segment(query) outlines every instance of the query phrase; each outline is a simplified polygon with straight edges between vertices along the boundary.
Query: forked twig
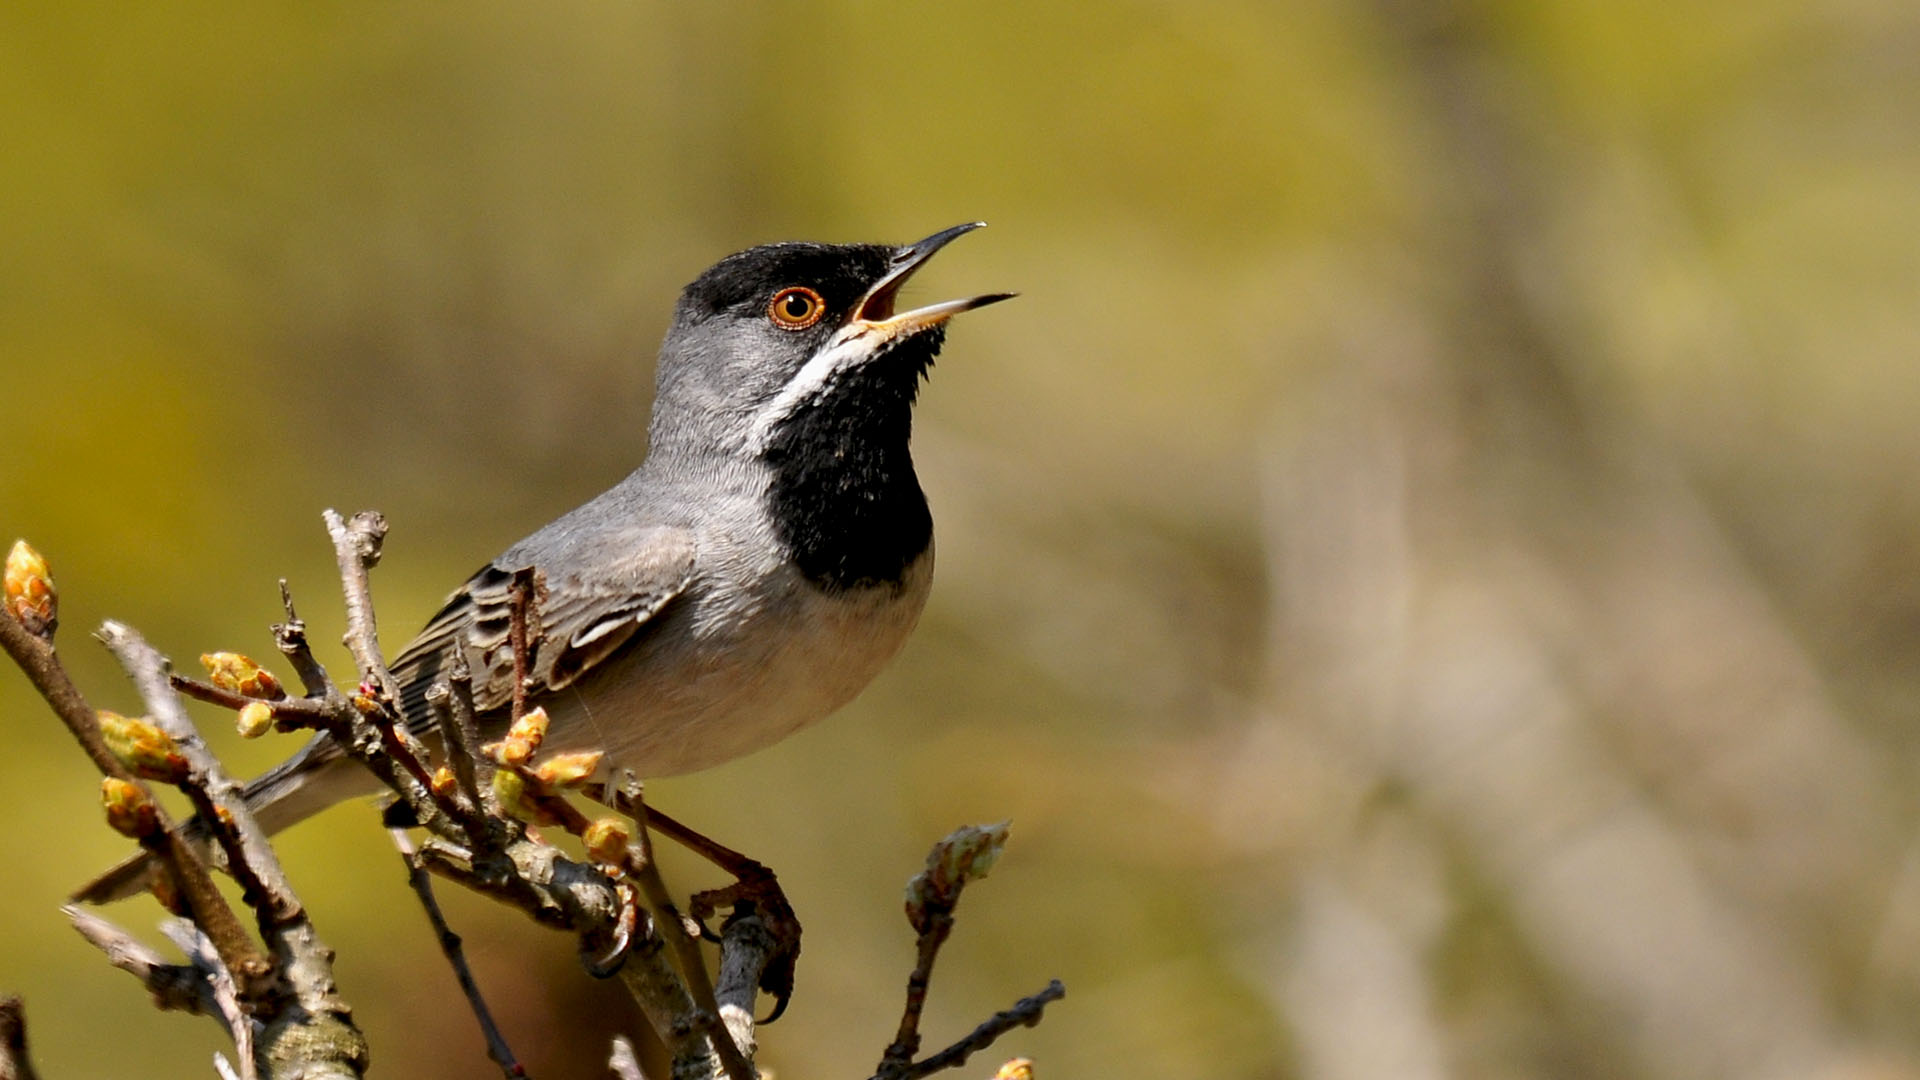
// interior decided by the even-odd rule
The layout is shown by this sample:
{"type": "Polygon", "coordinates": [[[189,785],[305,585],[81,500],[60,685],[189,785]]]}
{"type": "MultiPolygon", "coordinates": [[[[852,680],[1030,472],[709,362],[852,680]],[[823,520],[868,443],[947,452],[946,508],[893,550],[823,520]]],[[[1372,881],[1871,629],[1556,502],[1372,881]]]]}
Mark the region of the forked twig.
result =
{"type": "Polygon", "coordinates": [[[929,854],[925,869],[908,883],[906,908],[907,918],[918,934],[916,964],[910,976],[897,1038],[887,1048],[872,1080],[911,1080],[963,1064],[972,1053],[984,1048],[1014,1027],[1038,1024],[1045,1006],[1065,995],[1064,985],[1055,979],[1045,989],[982,1023],[969,1035],[945,1049],[918,1061],[913,1060],[921,1041],[919,1029],[935,958],[951,931],[960,894],[971,880],[987,876],[1008,838],[1007,823],[962,827],[935,845],[929,854]]]}
{"type": "Polygon", "coordinates": [[[1065,996],[1064,984],[1056,979],[1040,992],[1021,1000],[1009,1009],[996,1014],[959,1041],[936,1053],[891,1072],[878,1073],[872,1080],[916,1080],[934,1073],[963,1065],[973,1053],[987,1048],[1001,1036],[1017,1027],[1037,1025],[1041,1020],[1045,1006],[1065,996]]]}

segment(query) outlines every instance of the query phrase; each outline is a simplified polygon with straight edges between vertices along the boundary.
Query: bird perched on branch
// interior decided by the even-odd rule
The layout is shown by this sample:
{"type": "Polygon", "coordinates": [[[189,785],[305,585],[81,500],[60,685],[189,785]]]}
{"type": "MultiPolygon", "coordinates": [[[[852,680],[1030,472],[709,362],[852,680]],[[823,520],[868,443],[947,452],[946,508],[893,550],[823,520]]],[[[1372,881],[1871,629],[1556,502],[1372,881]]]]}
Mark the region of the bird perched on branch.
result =
{"type": "MultiPolygon", "coordinates": [[[[999,292],[896,312],[901,286],[941,248],[982,223],[955,226],[907,246],[786,243],[753,248],[724,258],[684,289],[660,353],[647,456],[639,468],[602,494],[523,539],[467,580],[390,665],[408,727],[431,736],[433,721],[425,696],[458,653],[473,671],[475,700],[489,734],[504,727],[515,681],[509,607],[515,573],[532,569],[545,588],[529,628],[527,696],[552,718],[545,746],[558,751],[599,750],[643,778],[702,770],[773,743],[848,703],[902,647],[928,597],[933,560],[932,520],[909,454],[912,407],[953,315],[1010,298],[999,292]]],[[[272,832],[380,785],[322,734],[295,757],[249,784],[245,794],[263,826],[272,832]]],[[[83,899],[110,899],[138,887],[139,869],[129,862],[82,891],[83,899]]]]}

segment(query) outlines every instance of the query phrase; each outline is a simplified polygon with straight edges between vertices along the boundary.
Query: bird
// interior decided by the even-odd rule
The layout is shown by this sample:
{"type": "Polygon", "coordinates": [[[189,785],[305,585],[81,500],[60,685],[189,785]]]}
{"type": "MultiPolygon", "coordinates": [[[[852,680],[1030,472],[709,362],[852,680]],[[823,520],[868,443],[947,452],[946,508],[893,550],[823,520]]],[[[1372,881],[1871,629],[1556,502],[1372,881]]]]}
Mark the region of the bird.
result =
{"type": "MultiPolygon", "coordinates": [[[[933,520],[909,453],[914,405],[954,316],[1013,297],[995,292],[896,311],[900,290],[939,250],[985,223],[971,221],[905,245],[790,242],[753,247],[722,258],[682,290],[659,353],[646,454],[638,467],[614,486],[515,543],[464,582],[390,664],[402,719],[418,735],[435,736],[427,694],[460,655],[467,659],[484,734],[505,730],[513,694],[514,658],[509,642],[514,577],[531,570],[545,589],[528,628],[525,704],[545,708],[551,723],[542,747],[559,753],[596,750],[642,779],[702,771],[777,742],[851,702],[904,646],[929,597],[934,558],[933,520]]],[[[378,793],[381,784],[324,732],[245,788],[246,801],[265,831],[276,832],[346,799],[378,793]]],[[[142,884],[136,856],[80,890],[77,898],[101,901],[132,893],[142,884]]]]}

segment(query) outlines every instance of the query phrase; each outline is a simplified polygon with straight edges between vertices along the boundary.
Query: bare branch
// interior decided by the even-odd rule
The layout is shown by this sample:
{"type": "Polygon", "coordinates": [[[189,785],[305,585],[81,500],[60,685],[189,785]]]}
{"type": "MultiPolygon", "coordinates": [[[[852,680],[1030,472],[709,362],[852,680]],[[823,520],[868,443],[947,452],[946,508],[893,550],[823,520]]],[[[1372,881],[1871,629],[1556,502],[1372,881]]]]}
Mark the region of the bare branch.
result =
{"type": "Polygon", "coordinates": [[[533,659],[533,650],[530,640],[535,613],[544,588],[537,571],[529,566],[515,571],[510,585],[509,604],[509,638],[513,664],[510,719],[516,723],[526,714],[526,697],[529,673],[533,659]]]}
{"type": "Polygon", "coordinates": [[[272,630],[278,649],[291,663],[302,682],[303,688],[309,697],[318,698],[335,696],[337,692],[332,681],[313,653],[305,631],[305,623],[297,615],[287,581],[281,578],[279,585],[283,608],[288,621],[272,625],[272,630]]]}
{"type": "Polygon", "coordinates": [[[430,876],[404,831],[395,829],[390,833],[408,868],[408,879],[432,925],[443,953],[454,970],[455,976],[473,1011],[487,1043],[490,1058],[498,1064],[506,1078],[526,1077],[527,1073],[506,1042],[481,994],[464,954],[462,939],[448,925],[433,893],[430,876]]]}
{"type": "Polygon", "coordinates": [[[670,1054],[670,1080],[717,1080],[724,1069],[702,1024],[695,1019],[696,1008],[682,980],[666,956],[664,944],[656,932],[631,941],[617,974],[670,1054]]]}
{"type": "Polygon", "coordinates": [[[353,656],[363,682],[377,689],[390,701],[398,701],[398,692],[388,671],[380,648],[369,583],[369,570],[379,562],[388,526],[383,516],[373,511],[360,511],[349,520],[343,520],[336,511],[328,509],[323,516],[334,546],[344,589],[348,624],[343,640],[353,656]]]}
{"type": "Polygon", "coordinates": [[[68,676],[51,642],[30,633],[12,617],[0,611],[0,644],[62,721],[102,774],[138,784],[139,780],[107,747],[99,731],[95,712],[68,676]]]}
{"type": "MultiPolygon", "coordinates": [[[[593,775],[599,754],[558,754],[535,760],[545,730],[542,710],[527,711],[527,671],[533,667],[542,583],[533,571],[515,575],[510,631],[515,671],[513,729],[506,741],[483,749],[470,676],[459,654],[429,696],[450,768],[438,772],[397,709],[396,682],[380,651],[368,579],[387,527],[379,515],[326,513],[349,616],[345,640],[360,673],[360,687],[343,693],[315,658],[282,582],[287,621],[274,627],[275,642],[299,675],[308,696],[285,699],[271,681],[261,684],[279,726],[317,727],[397,794],[429,836],[417,846],[394,832],[414,887],[504,1077],[525,1076],[476,986],[459,938],[446,923],[427,874],[434,873],[520,909],[538,922],[574,933],[589,973],[622,979],[670,1054],[672,1080],[757,1080],[754,1007],[763,989],[786,1003],[800,931],[770,869],[646,808],[633,779],[596,794],[634,820],[632,832],[618,819],[590,822],[565,795],[593,775]],[[683,918],[654,859],[654,828],[734,872],[736,883],[695,897],[683,918]],[[530,820],[558,824],[585,842],[590,862],[568,857],[501,811],[500,802],[530,820]],[[709,974],[698,935],[719,942],[717,978],[709,974]],[[733,908],[716,936],[707,921],[724,904],[733,908]]],[[[139,687],[152,722],[115,718],[107,733],[136,747],[131,758],[146,775],[162,775],[186,792],[254,910],[274,964],[259,953],[215,890],[192,845],[155,822],[132,790],[109,790],[109,820],[128,834],[142,836],[175,866],[192,918],[166,927],[194,963],[170,965],[124,932],[75,908],[67,911],[77,929],[151,989],[161,1006],[224,1017],[239,1053],[236,1075],[359,1079],[367,1051],[333,985],[330,953],[317,936],[238,785],[208,751],[187,716],[180,693],[236,709],[252,705],[258,668],[232,655],[213,662],[216,685],[170,676],[166,659],[129,628],[110,621],[100,633],[139,687]],[[177,755],[150,767],[146,739],[177,755]],[[214,902],[194,903],[194,881],[214,902]]],[[[997,1015],[955,1045],[915,1063],[928,982],[963,886],[987,871],[1005,839],[1004,825],[959,830],[936,847],[910,886],[908,912],[920,940],[899,1033],[880,1064],[883,1080],[918,1077],[959,1063],[1015,1026],[1037,1022],[1045,1005],[1065,993],[1059,983],[997,1015]]],[[[97,718],[67,679],[47,641],[0,617],[0,638],[105,773],[128,779],[149,802],[150,794],[106,746],[97,718]]],[[[621,1042],[608,1066],[622,1080],[641,1076],[629,1043],[621,1042]]]]}
{"type": "Polygon", "coordinates": [[[458,787],[468,800],[485,814],[494,817],[500,816],[500,809],[492,791],[492,762],[481,753],[481,737],[472,699],[471,676],[463,653],[456,651],[449,668],[447,681],[437,683],[428,690],[426,701],[443,735],[443,744],[458,787]]]}
{"type": "MultiPolygon", "coordinates": [[[[167,678],[173,690],[187,697],[235,711],[260,700],[201,680],[171,672],[167,678]]],[[[298,727],[322,727],[329,716],[323,702],[302,698],[283,698],[278,700],[262,702],[270,707],[276,719],[288,721],[298,727]]]]}
{"type": "Polygon", "coordinates": [[[719,972],[714,993],[720,1018],[731,1038],[750,1059],[755,1052],[755,1004],[762,976],[771,960],[781,949],[780,941],[757,910],[749,908],[726,921],[721,937],[719,972]]]}

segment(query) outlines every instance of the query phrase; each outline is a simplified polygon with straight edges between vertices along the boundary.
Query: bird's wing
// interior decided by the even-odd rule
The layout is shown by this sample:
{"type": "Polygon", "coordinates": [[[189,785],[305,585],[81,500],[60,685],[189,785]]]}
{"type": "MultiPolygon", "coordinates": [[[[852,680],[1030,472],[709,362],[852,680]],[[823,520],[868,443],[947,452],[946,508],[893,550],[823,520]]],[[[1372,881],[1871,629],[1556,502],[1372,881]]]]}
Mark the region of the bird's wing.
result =
{"type": "Polygon", "coordinates": [[[474,701],[481,712],[503,707],[512,699],[514,659],[510,642],[512,582],[516,572],[529,567],[539,573],[542,590],[536,595],[530,628],[529,695],[562,689],[627,643],[643,625],[688,587],[694,561],[694,541],[686,530],[661,526],[621,540],[618,546],[601,537],[596,551],[560,550],[545,558],[517,558],[519,548],[484,568],[462,585],[390,666],[400,687],[402,712],[418,731],[432,726],[424,698],[459,648],[465,653],[472,672],[474,701]]]}

